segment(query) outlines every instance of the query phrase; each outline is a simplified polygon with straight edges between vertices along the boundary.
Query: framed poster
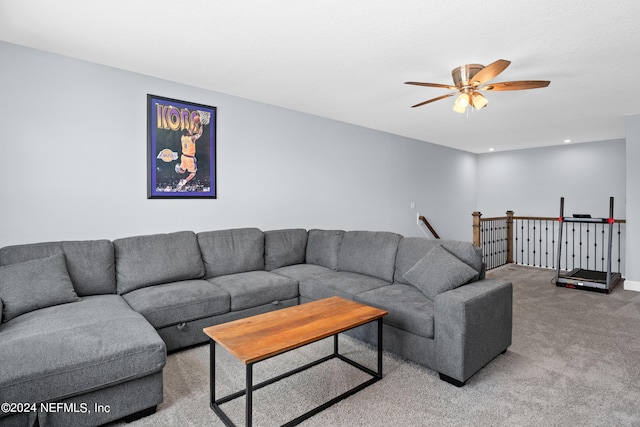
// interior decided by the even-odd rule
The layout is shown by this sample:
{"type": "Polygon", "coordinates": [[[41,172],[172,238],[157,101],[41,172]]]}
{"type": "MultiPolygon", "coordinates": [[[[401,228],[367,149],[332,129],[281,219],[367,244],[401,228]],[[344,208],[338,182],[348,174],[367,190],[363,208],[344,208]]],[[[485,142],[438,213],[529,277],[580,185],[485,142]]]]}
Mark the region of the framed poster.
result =
{"type": "Polygon", "coordinates": [[[209,106],[147,94],[148,143],[147,156],[147,176],[148,198],[216,198],[216,107],[209,106]]]}

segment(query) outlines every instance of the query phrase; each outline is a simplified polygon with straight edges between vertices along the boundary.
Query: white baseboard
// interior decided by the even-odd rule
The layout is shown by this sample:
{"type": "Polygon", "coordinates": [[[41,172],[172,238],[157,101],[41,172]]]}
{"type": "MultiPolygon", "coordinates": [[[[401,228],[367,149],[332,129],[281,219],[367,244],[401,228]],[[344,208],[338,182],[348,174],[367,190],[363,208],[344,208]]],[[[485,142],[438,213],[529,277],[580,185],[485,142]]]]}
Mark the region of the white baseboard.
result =
{"type": "Polygon", "coordinates": [[[638,281],[633,281],[626,279],[625,278],[624,285],[624,289],[626,290],[630,290],[640,292],[640,282],[638,281]]]}

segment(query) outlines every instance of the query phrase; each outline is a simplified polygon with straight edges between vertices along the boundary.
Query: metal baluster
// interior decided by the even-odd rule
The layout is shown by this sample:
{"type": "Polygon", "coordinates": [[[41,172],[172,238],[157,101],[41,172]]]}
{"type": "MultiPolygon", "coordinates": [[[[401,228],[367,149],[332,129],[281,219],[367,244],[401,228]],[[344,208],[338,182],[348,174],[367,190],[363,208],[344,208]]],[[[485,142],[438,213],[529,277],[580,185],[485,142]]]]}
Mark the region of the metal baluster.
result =
{"type": "Polygon", "coordinates": [[[617,231],[618,236],[617,239],[618,239],[617,243],[618,251],[617,264],[618,262],[618,268],[617,272],[622,273],[621,266],[621,251],[620,253],[621,245],[621,223],[618,223],[618,233],[617,231]]]}
{"type": "Polygon", "coordinates": [[[551,247],[552,255],[551,260],[552,258],[552,268],[556,268],[555,261],[556,263],[555,256],[555,221],[551,221],[551,229],[552,243],[551,247]]]}
{"type": "Polygon", "coordinates": [[[601,266],[601,271],[605,271],[605,256],[604,252],[605,236],[605,228],[603,224],[602,226],[602,230],[601,234],[602,238],[602,244],[603,250],[602,248],[601,262],[602,268],[601,266]]]}
{"type": "Polygon", "coordinates": [[[572,223],[572,265],[572,269],[575,268],[575,225],[576,224],[572,223]]]}
{"type": "Polygon", "coordinates": [[[583,264],[582,263],[584,256],[583,257],[584,243],[583,237],[584,233],[583,228],[583,224],[579,222],[579,232],[578,230],[579,236],[579,247],[578,252],[579,250],[578,260],[579,258],[579,264],[578,268],[583,268],[583,264]]]}
{"type": "Polygon", "coordinates": [[[545,222],[545,265],[547,268],[549,267],[548,262],[548,254],[549,256],[548,249],[548,223],[549,223],[546,219],[545,222]]]}
{"type": "Polygon", "coordinates": [[[565,269],[569,271],[568,258],[568,225],[567,223],[563,223],[566,238],[565,236],[565,269]]]}
{"type": "Polygon", "coordinates": [[[535,266],[536,264],[536,223],[534,219],[532,222],[533,226],[533,230],[532,247],[532,253],[533,261],[532,265],[535,266]]]}
{"type": "MultiPolygon", "coordinates": [[[[586,268],[588,271],[589,267],[589,263],[590,257],[589,253],[590,247],[589,243],[590,231],[589,225],[587,222],[586,227],[586,246],[585,250],[586,254],[586,268]]],[[[594,264],[594,266],[594,271],[596,268],[594,264]]]]}
{"type": "Polygon", "coordinates": [[[518,220],[514,219],[513,227],[514,233],[515,242],[514,243],[513,253],[515,258],[514,261],[517,264],[519,264],[518,259],[518,244],[519,240],[518,235],[518,220]]]}

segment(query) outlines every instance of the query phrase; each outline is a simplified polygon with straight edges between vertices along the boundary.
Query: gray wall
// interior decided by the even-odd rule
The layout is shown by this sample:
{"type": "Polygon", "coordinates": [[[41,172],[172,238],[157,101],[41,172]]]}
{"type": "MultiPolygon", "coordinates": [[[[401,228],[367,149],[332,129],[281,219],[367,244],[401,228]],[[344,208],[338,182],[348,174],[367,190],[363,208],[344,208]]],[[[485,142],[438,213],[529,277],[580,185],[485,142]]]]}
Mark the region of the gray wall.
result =
{"type": "Polygon", "coordinates": [[[640,291],[640,243],[640,193],[638,190],[638,183],[640,183],[640,170],[638,167],[638,161],[640,158],[640,115],[636,115],[627,117],[626,124],[626,136],[627,148],[626,157],[627,201],[627,240],[626,255],[627,267],[626,274],[625,289],[640,291]]]}
{"type": "Polygon", "coordinates": [[[415,221],[418,212],[428,217],[442,237],[471,240],[471,212],[476,209],[476,155],[196,88],[0,42],[0,118],[0,150],[4,161],[0,170],[0,246],[41,241],[107,238],[189,229],[196,231],[255,226],[264,230],[289,227],[388,230],[409,236],[422,234],[415,221]],[[217,157],[218,200],[147,200],[146,195],[146,97],[149,93],[218,107],[217,157]]]}
{"type": "Polygon", "coordinates": [[[614,216],[618,218],[626,218],[625,140],[613,140],[504,152],[483,154],[478,156],[478,207],[483,216],[503,216],[507,210],[513,210],[516,215],[557,217],[559,213],[560,196],[565,198],[565,215],[569,216],[576,212],[590,214],[594,217],[609,217],[609,196],[615,197],[614,216]]]}

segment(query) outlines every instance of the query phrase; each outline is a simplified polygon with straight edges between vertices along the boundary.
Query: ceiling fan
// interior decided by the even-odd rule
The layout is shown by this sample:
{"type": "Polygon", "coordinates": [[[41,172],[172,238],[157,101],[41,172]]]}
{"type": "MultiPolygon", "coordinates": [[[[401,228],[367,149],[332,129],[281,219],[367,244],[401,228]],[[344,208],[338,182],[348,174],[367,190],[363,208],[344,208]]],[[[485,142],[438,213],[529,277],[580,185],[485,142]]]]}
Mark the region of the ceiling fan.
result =
{"type": "Polygon", "coordinates": [[[510,61],[500,59],[486,66],[478,64],[469,64],[458,67],[453,70],[452,74],[454,85],[432,83],[414,82],[404,82],[406,84],[449,89],[455,91],[414,105],[412,107],[418,107],[423,105],[459,94],[453,108],[455,112],[464,113],[469,105],[477,110],[487,106],[488,100],[478,91],[503,91],[533,89],[547,87],[551,81],[534,80],[516,81],[484,84],[496,77],[501,73],[510,65],[510,61]]]}

